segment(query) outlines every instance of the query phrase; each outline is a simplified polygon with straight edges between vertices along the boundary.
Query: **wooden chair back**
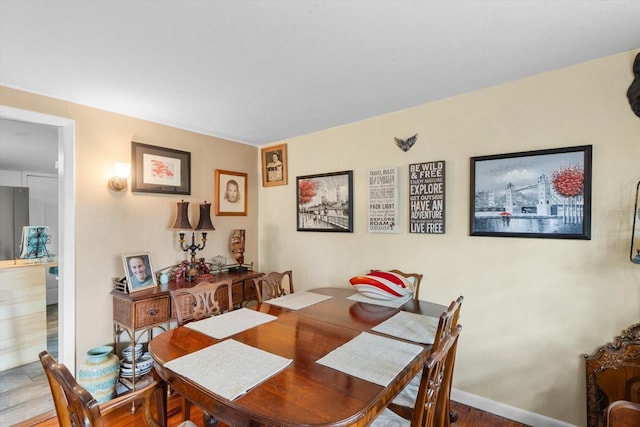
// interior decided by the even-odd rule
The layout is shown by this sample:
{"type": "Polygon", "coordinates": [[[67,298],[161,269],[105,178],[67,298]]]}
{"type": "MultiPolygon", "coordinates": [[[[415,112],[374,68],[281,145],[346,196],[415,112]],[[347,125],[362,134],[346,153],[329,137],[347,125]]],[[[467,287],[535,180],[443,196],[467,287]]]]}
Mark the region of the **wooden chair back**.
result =
{"type": "Polygon", "coordinates": [[[183,288],[170,291],[171,296],[175,310],[178,324],[180,326],[192,321],[207,318],[224,312],[233,310],[232,291],[232,279],[218,281],[214,283],[208,282],[202,282],[190,288],[183,288]]]}
{"type": "Polygon", "coordinates": [[[58,422],[61,427],[75,427],[79,426],[96,427],[105,427],[105,415],[125,404],[132,404],[134,400],[141,398],[145,400],[144,411],[144,418],[148,426],[159,427],[166,424],[166,385],[162,382],[154,381],[135,394],[131,393],[115,398],[100,405],[87,390],[78,384],[65,365],[57,363],[53,356],[45,350],[38,354],[48,380],[52,394],[57,415],[58,422]],[[161,418],[161,422],[155,419],[151,410],[150,400],[155,393],[158,406],[158,417],[161,418]]]}
{"type": "MultiPolygon", "coordinates": [[[[448,358],[446,364],[443,389],[439,397],[439,401],[437,406],[441,409],[437,415],[436,425],[445,426],[449,425],[449,422],[455,422],[458,418],[458,414],[450,409],[450,399],[453,375],[457,350],[458,340],[456,340],[448,354],[448,358]]],[[[461,308],[464,297],[460,295],[456,300],[451,303],[447,310],[453,313],[450,325],[450,333],[453,333],[455,329],[459,326],[459,320],[461,308]]]]}
{"type": "Polygon", "coordinates": [[[636,427],[640,426],[640,403],[638,403],[622,400],[618,400],[609,405],[607,412],[607,427],[636,427]]]}
{"type": "Polygon", "coordinates": [[[435,425],[438,406],[438,402],[440,395],[446,391],[445,384],[445,373],[450,351],[457,343],[462,327],[459,325],[454,328],[453,333],[447,334],[441,342],[439,347],[431,353],[424,367],[416,400],[416,402],[411,421],[411,427],[421,427],[426,426],[430,427],[435,425]]]}
{"type": "Polygon", "coordinates": [[[256,290],[258,302],[261,303],[266,300],[276,298],[294,292],[292,277],[292,270],[288,270],[283,272],[270,272],[269,274],[253,279],[256,290]]]}
{"type": "MultiPolygon", "coordinates": [[[[442,380],[442,389],[438,397],[438,413],[435,413],[436,425],[443,426],[447,426],[452,418],[457,418],[457,413],[450,411],[450,395],[457,348],[457,338],[452,347],[448,353],[442,380]]],[[[456,300],[452,301],[446,310],[440,315],[438,326],[434,339],[434,343],[432,347],[432,354],[436,353],[444,344],[448,336],[449,338],[460,327],[458,323],[463,297],[461,296],[456,300]]],[[[401,391],[399,399],[395,399],[389,406],[389,409],[407,420],[411,420],[415,411],[417,398],[416,390],[416,386],[409,386],[401,391]]]]}
{"type": "Polygon", "coordinates": [[[451,302],[446,311],[440,315],[439,321],[436,333],[434,338],[433,351],[437,350],[446,336],[451,334],[454,331],[458,324],[459,316],[463,298],[461,295],[457,300],[451,302]]]}
{"type": "MultiPolygon", "coordinates": [[[[388,270],[388,271],[399,275],[410,280],[413,284],[413,299],[419,299],[419,292],[421,281],[423,277],[423,274],[415,273],[406,273],[396,269],[388,270]]],[[[382,271],[380,270],[370,270],[373,271],[382,271]]]]}

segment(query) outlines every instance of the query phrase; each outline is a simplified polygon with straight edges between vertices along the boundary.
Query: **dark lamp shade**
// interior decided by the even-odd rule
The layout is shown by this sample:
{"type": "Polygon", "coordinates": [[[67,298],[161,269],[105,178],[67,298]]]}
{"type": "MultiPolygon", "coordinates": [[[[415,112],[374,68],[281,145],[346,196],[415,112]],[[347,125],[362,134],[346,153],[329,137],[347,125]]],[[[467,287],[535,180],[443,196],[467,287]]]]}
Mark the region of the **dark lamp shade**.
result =
{"type": "Polygon", "coordinates": [[[171,228],[171,230],[191,230],[192,227],[189,221],[188,214],[188,208],[189,202],[185,202],[186,201],[177,202],[177,216],[175,222],[171,228]]]}
{"type": "Polygon", "coordinates": [[[211,204],[206,202],[200,205],[200,215],[198,223],[194,230],[215,230],[215,229],[210,216],[211,204]]]}

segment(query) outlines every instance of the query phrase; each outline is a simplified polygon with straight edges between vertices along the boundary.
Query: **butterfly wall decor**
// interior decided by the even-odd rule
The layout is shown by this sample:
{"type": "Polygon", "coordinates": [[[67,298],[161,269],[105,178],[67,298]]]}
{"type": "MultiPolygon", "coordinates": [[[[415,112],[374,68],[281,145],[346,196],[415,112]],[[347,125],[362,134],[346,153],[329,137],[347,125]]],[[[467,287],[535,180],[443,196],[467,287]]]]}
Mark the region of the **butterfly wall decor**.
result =
{"type": "Polygon", "coordinates": [[[394,137],[396,145],[403,151],[406,152],[414,145],[417,141],[418,134],[415,134],[415,135],[405,140],[399,139],[401,138],[394,137]]]}

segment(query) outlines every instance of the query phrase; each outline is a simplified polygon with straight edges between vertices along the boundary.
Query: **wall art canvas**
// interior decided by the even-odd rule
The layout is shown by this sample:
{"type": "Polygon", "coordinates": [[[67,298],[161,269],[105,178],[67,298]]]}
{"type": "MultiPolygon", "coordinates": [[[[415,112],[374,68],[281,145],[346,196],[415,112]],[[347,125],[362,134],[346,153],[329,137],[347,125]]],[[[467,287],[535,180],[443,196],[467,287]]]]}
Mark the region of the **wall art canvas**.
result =
{"type": "Polygon", "coordinates": [[[302,176],[297,177],[297,231],[344,232],[353,232],[353,188],[352,177],[353,171],[343,171],[339,172],[302,176]]]}
{"type": "Polygon", "coordinates": [[[369,232],[376,233],[399,233],[398,213],[399,211],[398,202],[398,167],[388,167],[373,170],[369,170],[369,182],[368,227],[369,232]]]}
{"type": "Polygon", "coordinates": [[[592,145],[475,157],[471,157],[470,228],[470,236],[525,237],[567,239],[591,239],[591,185],[592,145]]]}
{"type": "Polygon", "coordinates": [[[411,233],[428,234],[445,234],[445,161],[434,161],[409,165],[409,203],[410,209],[409,220],[411,233]]]}

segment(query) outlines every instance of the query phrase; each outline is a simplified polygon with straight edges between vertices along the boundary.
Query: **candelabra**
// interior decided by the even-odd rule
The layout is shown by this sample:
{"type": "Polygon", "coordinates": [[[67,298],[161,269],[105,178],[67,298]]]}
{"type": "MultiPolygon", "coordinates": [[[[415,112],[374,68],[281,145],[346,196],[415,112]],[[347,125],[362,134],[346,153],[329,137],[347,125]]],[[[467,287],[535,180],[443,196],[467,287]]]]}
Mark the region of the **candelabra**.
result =
{"type": "Polygon", "coordinates": [[[215,230],[211,220],[210,213],[211,204],[206,202],[200,205],[200,213],[199,220],[195,229],[191,226],[188,215],[188,207],[189,203],[183,200],[177,203],[177,216],[175,222],[171,228],[171,230],[179,231],[179,242],[181,250],[188,253],[190,250],[191,258],[188,270],[185,275],[187,281],[191,282],[201,273],[198,267],[196,257],[197,251],[205,249],[207,238],[207,231],[211,230],[215,230]],[[186,243],[185,238],[186,230],[191,230],[192,234],[191,239],[191,244],[186,243]],[[201,244],[196,244],[196,231],[201,231],[201,244]]]}

